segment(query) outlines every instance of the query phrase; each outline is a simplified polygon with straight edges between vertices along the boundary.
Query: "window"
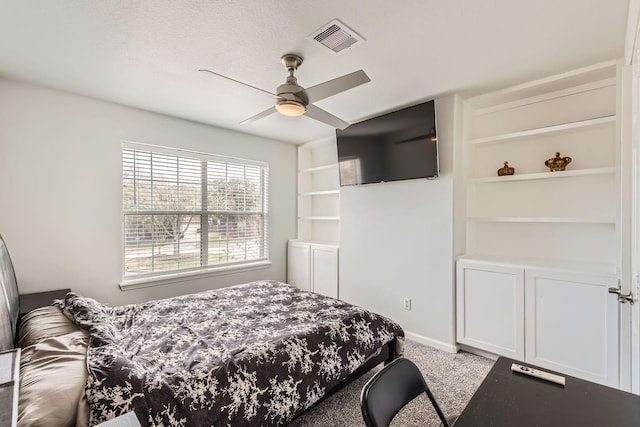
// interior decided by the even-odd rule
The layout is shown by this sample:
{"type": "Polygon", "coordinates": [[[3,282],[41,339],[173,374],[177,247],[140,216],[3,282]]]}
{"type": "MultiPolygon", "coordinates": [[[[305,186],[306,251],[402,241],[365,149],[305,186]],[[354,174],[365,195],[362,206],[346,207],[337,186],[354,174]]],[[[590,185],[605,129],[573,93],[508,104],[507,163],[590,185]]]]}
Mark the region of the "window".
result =
{"type": "Polygon", "coordinates": [[[268,166],[264,163],[133,143],[123,143],[122,154],[123,180],[124,280],[166,275],[180,272],[205,270],[222,267],[241,266],[267,260],[268,166]]]}
{"type": "Polygon", "coordinates": [[[339,172],[340,182],[342,186],[351,185],[361,184],[363,180],[362,179],[361,168],[360,164],[361,162],[360,158],[353,158],[349,159],[341,159],[339,162],[339,172]]]}

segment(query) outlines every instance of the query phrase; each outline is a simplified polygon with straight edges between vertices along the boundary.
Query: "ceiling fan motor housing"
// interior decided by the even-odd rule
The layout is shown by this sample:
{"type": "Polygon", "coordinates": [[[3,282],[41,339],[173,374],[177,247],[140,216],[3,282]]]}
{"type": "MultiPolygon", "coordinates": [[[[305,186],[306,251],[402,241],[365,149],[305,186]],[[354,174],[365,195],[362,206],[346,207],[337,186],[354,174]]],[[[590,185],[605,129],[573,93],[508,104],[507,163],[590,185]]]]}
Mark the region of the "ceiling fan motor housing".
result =
{"type": "Polygon", "coordinates": [[[287,77],[287,82],[279,86],[276,93],[279,99],[290,101],[298,102],[306,106],[309,102],[308,98],[303,88],[297,84],[297,79],[292,76],[287,77]]]}
{"type": "Polygon", "coordinates": [[[303,108],[306,112],[306,107],[309,103],[309,100],[304,90],[304,88],[298,85],[296,77],[294,75],[294,71],[302,64],[303,60],[299,55],[291,54],[286,54],[281,57],[281,62],[290,73],[286,80],[286,82],[278,87],[276,93],[278,97],[277,105],[288,104],[295,104],[303,108]]]}

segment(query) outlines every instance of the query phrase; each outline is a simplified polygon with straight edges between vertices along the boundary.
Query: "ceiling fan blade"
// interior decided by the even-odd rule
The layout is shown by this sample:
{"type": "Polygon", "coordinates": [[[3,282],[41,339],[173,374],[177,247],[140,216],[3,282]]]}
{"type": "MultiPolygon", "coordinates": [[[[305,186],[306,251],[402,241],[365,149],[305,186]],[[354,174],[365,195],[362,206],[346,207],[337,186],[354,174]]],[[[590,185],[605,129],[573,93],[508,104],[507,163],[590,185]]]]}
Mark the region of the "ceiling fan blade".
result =
{"type": "Polygon", "coordinates": [[[278,111],[274,108],[276,107],[271,107],[266,110],[260,113],[242,121],[240,124],[245,124],[250,123],[267,116],[271,114],[275,113],[278,111]]]}
{"type": "Polygon", "coordinates": [[[316,102],[339,93],[361,85],[370,81],[370,79],[362,69],[348,74],[325,82],[306,89],[305,91],[308,97],[310,103],[316,102]]]}
{"type": "Polygon", "coordinates": [[[197,71],[209,73],[221,78],[249,87],[262,92],[273,97],[277,97],[277,95],[257,87],[248,84],[234,79],[215,72],[207,69],[200,69],[197,71]]]}
{"type": "Polygon", "coordinates": [[[320,108],[311,104],[307,106],[306,116],[322,122],[336,128],[342,130],[349,126],[350,124],[320,108]]]}

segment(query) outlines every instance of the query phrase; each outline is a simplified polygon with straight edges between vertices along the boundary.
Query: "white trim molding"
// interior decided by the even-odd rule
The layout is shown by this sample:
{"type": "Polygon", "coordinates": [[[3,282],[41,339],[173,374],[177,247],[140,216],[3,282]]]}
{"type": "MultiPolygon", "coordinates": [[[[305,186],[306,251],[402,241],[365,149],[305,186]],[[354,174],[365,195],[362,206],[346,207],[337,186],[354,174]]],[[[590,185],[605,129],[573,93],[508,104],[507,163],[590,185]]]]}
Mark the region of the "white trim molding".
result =
{"type": "Polygon", "coordinates": [[[242,272],[268,268],[272,265],[272,261],[259,261],[255,263],[216,267],[192,271],[172,273],[160,276],[156,276],[133,279],[123,280],[119,285],[121,291],[126,291],[156,286],[171,284],[185,281],[213,276],[238,273],[242,272]]]}
{"type": "Polygon", "coordinates": [[[414,333],[405,330],[405,336],[406,338],[419,343],[425,345],[444,351],[451,353],[457,353],[459,349],[457,345],[448,343],[430,338],[414,333]]]}
{"type": "Polygon", "coordinates": [[[625,53],[624,57],[625,61],[625,65],[631,65],[637,50],[638,36],[640,33],[640,0],[630,0],[628,14],[625,43],[625,53]]]}

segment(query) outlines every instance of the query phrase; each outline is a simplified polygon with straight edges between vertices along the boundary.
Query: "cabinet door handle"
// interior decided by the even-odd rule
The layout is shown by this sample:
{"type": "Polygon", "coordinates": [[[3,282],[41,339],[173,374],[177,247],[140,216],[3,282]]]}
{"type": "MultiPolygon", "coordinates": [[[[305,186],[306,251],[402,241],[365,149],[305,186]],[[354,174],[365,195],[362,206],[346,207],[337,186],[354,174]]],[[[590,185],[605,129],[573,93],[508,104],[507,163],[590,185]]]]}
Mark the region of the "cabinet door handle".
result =
{"type": "Polygon", "coordinates": [[[634,305],[634,300],[633,295],[630,291],[628,294],[622,294],[620,288],[616,288],[612,287],[608,288],[608,292],[612,294],[616,294],[617,295],[617,299],[619,303],[630,303],[630,305],[634,305]]]}

